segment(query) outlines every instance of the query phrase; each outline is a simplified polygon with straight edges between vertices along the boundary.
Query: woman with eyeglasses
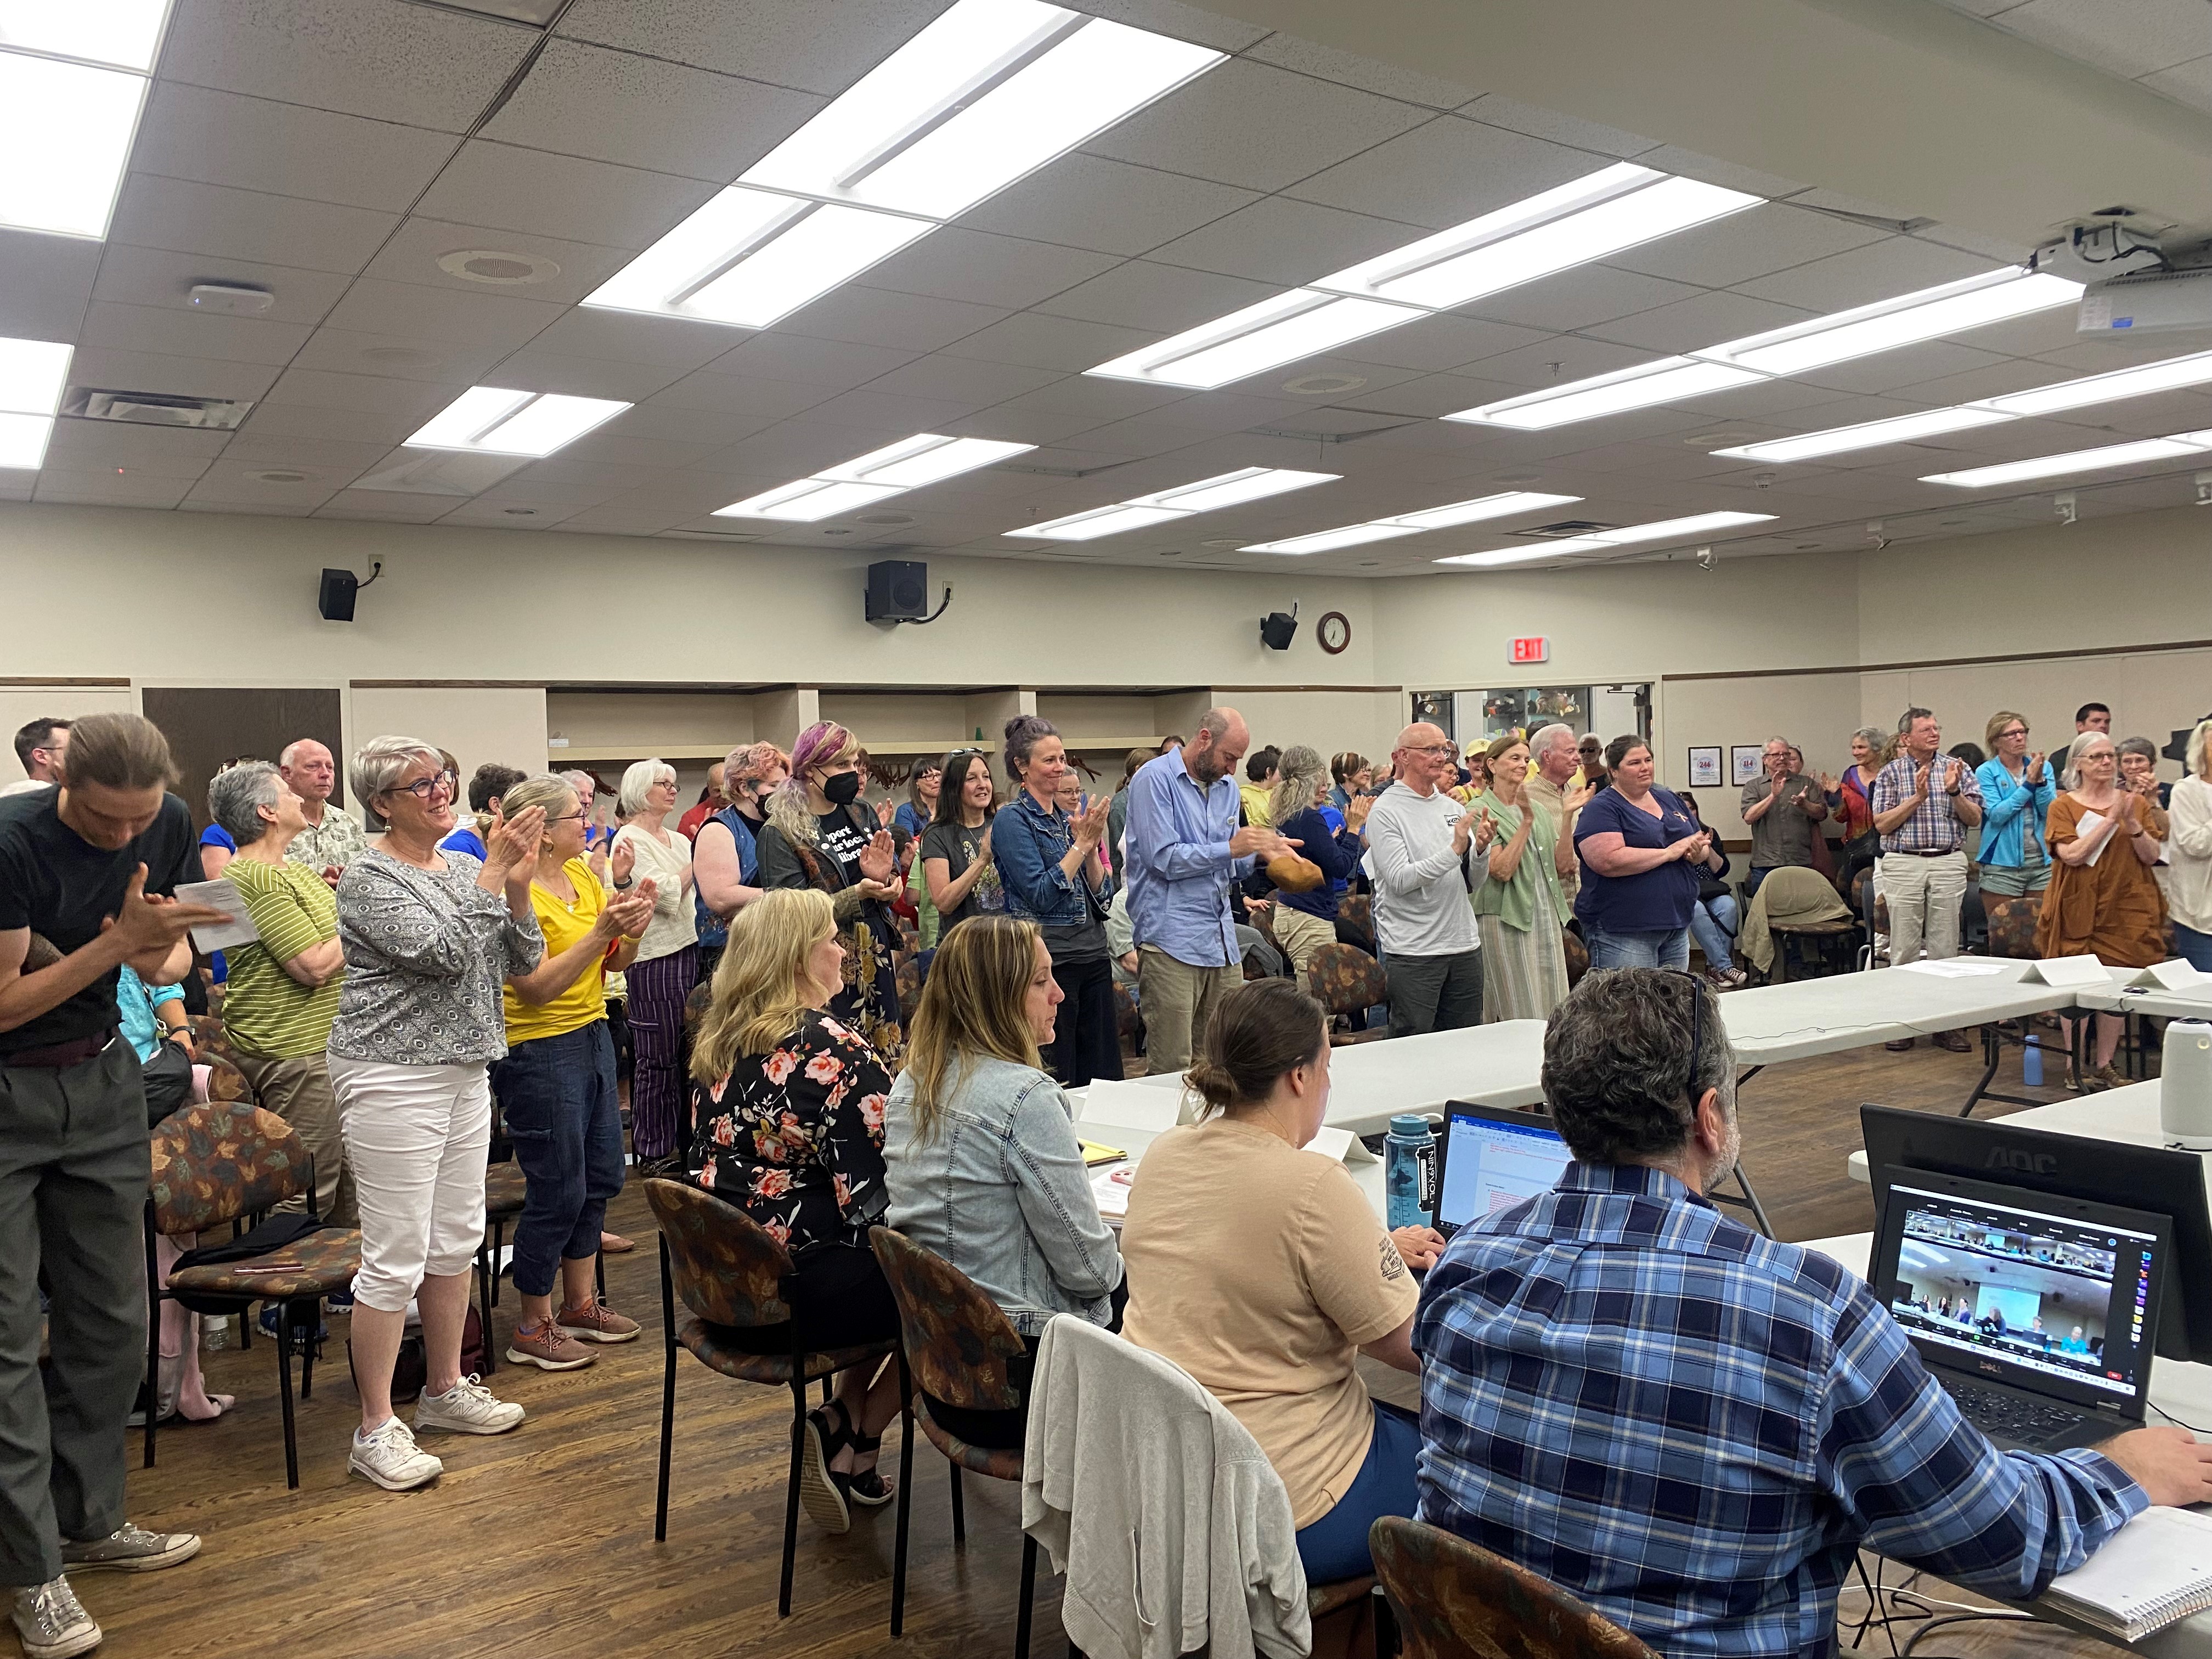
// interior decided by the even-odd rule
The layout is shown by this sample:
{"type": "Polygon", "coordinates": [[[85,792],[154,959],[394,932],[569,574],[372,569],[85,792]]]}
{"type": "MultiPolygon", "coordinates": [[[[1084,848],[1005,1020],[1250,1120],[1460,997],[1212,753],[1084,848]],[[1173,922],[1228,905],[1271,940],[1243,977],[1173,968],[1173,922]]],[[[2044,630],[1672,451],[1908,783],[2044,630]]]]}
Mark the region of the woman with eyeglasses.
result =
{"type": "Polygon", "coordinates": [[[349,787],[387,826],[380,842],[350,860],[336,891],[346,973],[327,1063],[362,1219],[362,1255],[351,1324],[352,1366],[362,1407],[349,1468],[389,1491],[422,1486],[443,1470],[392,1411],[391,1381],[410,1298],[420,1307],[428,1373],[413,1427],[477,1434],[503,1433],[522,1422],[523,1407],[500,1401],[459,1367],[473,1264],[485,1229],[485,1176],[492,1117],[487,1066],[507,1054],[502,986],[539,966],[545,947],[529,890],[545,825],[543,808],[493,816],[484,862],[436,846],[453,827],[453,781],[439,750],[410,737],[374,738],[351,757],[349,787]]]}
{"type": "Polygon", "coordinates": [[[632,1085],[632,1148],[642,1166],[675,1161],[687,1141],[682,1057],[684,1009],[698,975],[697,933],[691,893],[693,880],[691,842],[665,822],[678,808],[678,785],[674,767],[656,758],[636,762],[626,769],[617,795],[617,812],[627,820],[614,835],[609,867],[613,887],[619,892],[649,877],[656,891],[655,911],[626,975],[629,1024],[634,1044],[632,1085]]]}
{"type": "Polygon", "coordinates": [[[924,832],[919,857],[925,884],[940,919],[939,945],[957,926],[979,915],[1003,914],[1006,902],[992,854],[992,823],[996,806],[995,787],[986,757],[980,750],[968,750],[952,752],[945,757],[934,818],[924,832]]]}
{"type": "Polygon", "coordinates": [[[757,838],[762,885],[768,890],[810,888],[830,896],[842,952],[841,985],[825,1006],[830,1015],[869,1045],[894,1072],[902,1060],[903,1042],[893,958],[900,934],[890,906],[900,890],[892,836],[861,799],[866,785],[857,739],[846,727],[823,720],[801,732],[792,748],[789,775],[770,799],[767,820],[757,838]]]}
{"type": "Polygon", "coordinates": [[[2002,709],[1990,718],[1985,732],[1990,757],[1976,769],[1976,778],[1985,805],[1978,863],[1984,909],[1990,896],[2041,896],[2051,879],[2051,860],[2045,844],[2045,819],[2057,795],[2057,786],[2043,754],[2028,752],[2030,727],[2024,714],[2002,709]]]}

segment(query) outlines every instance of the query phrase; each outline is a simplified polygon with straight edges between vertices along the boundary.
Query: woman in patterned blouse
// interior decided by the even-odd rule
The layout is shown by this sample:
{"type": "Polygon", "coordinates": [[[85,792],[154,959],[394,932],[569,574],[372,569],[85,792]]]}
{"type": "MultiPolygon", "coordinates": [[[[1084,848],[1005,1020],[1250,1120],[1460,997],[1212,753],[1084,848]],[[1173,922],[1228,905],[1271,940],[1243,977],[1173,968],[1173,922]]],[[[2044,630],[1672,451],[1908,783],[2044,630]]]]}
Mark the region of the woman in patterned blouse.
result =
{"type": "MultiPolygon", "coordinates": [[[[843,986],[843,955],[829,896],[811,889],[769,890],[736,915],[693,1052],[694,1105],[701,1137],[700,1185],[744,1211],[791,1252],[797,1269],[796,1340],[809,1352],[896,1339],[898,1312],[866,1238],[887,1207],[882,1151],[890,1074],[875,1050],[824,1010],[843,986]]],[[[810,1516],[831,1533],[848,1530],[852,1503],[874,1509],[890,1500],[891,1487],[875,1469],[883,1428],[897,1413],[896,1366],[883,1363],[850,1368],[841,1376],[836,1400],[807,1417],[800,1495],[810,1516]]],[[[733,1346],[763,1354],[789,1354],[795,1335],[789,1325],[732,1328],[720,1334],[733,1346]]]]}

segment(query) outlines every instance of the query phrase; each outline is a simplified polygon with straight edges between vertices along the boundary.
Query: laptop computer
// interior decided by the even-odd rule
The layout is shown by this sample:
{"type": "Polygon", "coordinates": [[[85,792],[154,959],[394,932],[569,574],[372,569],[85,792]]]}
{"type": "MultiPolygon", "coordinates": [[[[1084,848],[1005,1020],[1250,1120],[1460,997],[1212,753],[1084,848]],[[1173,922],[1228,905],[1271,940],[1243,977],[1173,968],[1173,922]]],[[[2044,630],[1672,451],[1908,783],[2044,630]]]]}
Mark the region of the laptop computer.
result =
{"type": "Polygon", "coordinates": [[[1438,1149],[1437,1193],[1434,1208],[1436,1230],[1449,1239],[1462,1227],[1553,1188],[1572,1155],[1543,1110],[1496,1108],[1455,1101],[1449,1103],[1438,1149]]]}
{"type": "Polygon", "coordinates": [[[2049,1452],[2096,1443],[2145,1421],[2152,1354],[2172,1237],[2169,1218],[2078,1199],[1908,1169],[1892,1168],[1869,1267],[1869,1282],[1965,1416],[2000,1447],[2049,1452]]]}

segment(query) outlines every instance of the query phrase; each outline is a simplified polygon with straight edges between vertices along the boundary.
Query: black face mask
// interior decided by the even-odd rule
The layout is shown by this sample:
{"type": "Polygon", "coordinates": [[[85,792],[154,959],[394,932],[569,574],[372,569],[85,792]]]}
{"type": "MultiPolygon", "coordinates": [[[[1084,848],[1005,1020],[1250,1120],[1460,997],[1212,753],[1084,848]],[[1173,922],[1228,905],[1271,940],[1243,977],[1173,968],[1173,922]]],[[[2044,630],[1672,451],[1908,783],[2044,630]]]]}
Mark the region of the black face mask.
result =
{"type": "Polygon", "coordinates": [[[860,774],[857,770],[831,775],[822,785],[823,793],[834,805],[842,806],[852,804],[861,793],[862,781],[860,774]]]}

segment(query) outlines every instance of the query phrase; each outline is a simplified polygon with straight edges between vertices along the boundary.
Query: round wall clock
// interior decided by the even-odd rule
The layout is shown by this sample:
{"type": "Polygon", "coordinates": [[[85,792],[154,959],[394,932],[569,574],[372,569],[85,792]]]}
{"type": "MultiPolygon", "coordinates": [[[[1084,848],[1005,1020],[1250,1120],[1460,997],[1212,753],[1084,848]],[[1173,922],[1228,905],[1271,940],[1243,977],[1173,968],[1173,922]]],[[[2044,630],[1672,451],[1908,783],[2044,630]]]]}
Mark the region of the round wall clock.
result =
{"type": "Polygon", "coordinates": [[[1316,625],[1316,638],[1322,649],[1331,654],[1340,654],[1347,648],[1351,635],[1351,628],[1347,618],[1341,612],[1331,611],[1322,615],[1316,625]]]}

